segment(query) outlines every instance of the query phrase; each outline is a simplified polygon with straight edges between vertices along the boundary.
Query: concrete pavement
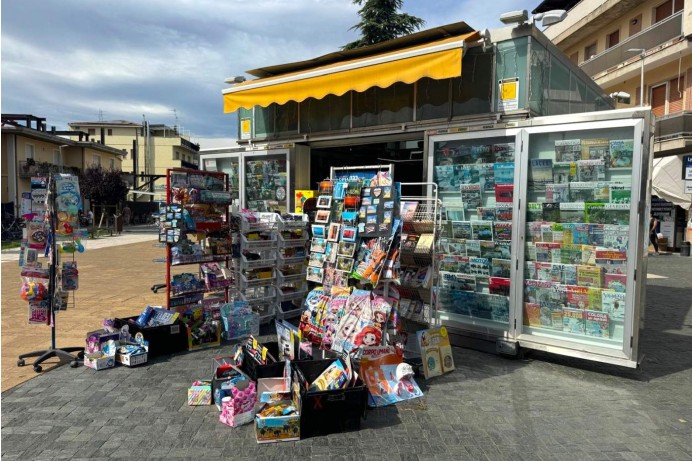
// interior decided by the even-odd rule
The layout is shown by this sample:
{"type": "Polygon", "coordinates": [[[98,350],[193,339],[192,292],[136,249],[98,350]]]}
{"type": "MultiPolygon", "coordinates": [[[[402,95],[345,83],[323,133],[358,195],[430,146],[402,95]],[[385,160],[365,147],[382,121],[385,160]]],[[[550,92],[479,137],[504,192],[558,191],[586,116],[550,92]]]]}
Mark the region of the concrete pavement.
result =
{"type": "MultiPolygon", "coordinates": [[[[185,390],[194,379],[208,378],[212,357],[229,353],[228,347],[162,357],[138,368],[119,368],[98,372],[82,367],[75,369],[63,366],[22,383],[2,393],[2,459],[122,459],[145,458],[258,460],[263,459],[410,460],[426,459],[511,460],[692,460],[692,259],[674,255],[649,258],[649,273],[657,276],[648,280],[645,329],[640,340],[644,358],[640,369],[634,370],[531,352],[522,361],[455,347],[456,370],[450,374],[419,383],[426,395],[420,400],[369,411],[360,431],[277,444],[256,445],[251,425],[233,429],[219,423],[216,407],[188,407],[185,390]]],[[[151,258],[151,244],[141,243],[119,249],[120,258],[127,258],[128,277],[113,272],[110,278],[129,280],[118,288],[108,286],[102,277],[102,299],[91,298],[81,312],[99,311],[95,319],[109,316],[111,299],[143,307],[139,295],[153,279],[136,268],[151,258]]],[[[5,370],[5,290],[3,286],[3,375],[5,370]]],[[[104,255],[118,248],[93,251],[104,255]]]]}

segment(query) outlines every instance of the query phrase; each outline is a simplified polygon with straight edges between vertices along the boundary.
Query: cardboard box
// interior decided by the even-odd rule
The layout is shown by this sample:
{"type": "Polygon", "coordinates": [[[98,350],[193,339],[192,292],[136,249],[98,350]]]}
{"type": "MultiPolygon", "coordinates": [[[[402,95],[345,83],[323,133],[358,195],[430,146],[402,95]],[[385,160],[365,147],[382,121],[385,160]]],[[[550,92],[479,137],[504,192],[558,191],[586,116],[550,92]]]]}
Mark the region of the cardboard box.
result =
{"type": "Polygon", "coordinates": [[[149,343],[149,350],[148,354],[152,357],[163,355],[168,355],[187,350],[188,346],[188,336],[186,326],[177,318],[173,324],[150,327],[140,327],[134,323],[138,316],[134,316],[121,319],[115,318],[115,327],[119,329],[124,325],[128,325],[130,333],[134,336],[137,332],[142,332],[145,341],[149,343]]]}
{"type": "Polygon", "coordinates": [[[119,348],[116,349],[115,360],[116,362],[126,366],[131,367],[144,364],[148,361],[148,345],[137,345],[145,351],[143,352],[140,351],[136,353],[123,353],[121,349],[119,348]]]}
{"type": "MultiPolygon", "coordinates": [[[[283,441],[295,441],[300,440],[300,413],[296,414],[284,416],[277,416],[263,417],[258,413],[255,417],[255,430],[257,443],[269,443],[283,441]]],[[[291,405],[295,403],[291,400],[274,402],[277,404],[282,404],[291,405]]]]}
{"type": "Polygon", "coordinates": [[[85,354],[84,359],[84,366],[91,368],[95,370],[100,370],[109,368],[113,368],[115,365],[115,355],[105,355],[100,352],[85,354]]]}
{"type": "Polygon", "coordinates": [[[215,322],[207,322],[197,328],[192,329],[187,326],[188,351],[192,351],[210,347],[220,346],[221,342],[221,326],[219,322],[213,321],[215,322]]]}
{"type": "Polygon", "coordinates": [[[188,405],[193,406],[211,405],[212,399],[212,389],[210,381],[196,381],[188,390],[188,405]]]}

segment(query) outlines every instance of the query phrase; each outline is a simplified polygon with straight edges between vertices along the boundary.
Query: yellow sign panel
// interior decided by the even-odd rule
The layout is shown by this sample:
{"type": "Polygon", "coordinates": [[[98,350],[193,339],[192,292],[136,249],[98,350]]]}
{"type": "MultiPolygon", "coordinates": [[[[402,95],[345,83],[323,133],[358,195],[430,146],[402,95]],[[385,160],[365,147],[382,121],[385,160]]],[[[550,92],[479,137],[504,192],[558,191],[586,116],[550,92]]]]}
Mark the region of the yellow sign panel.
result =
{"type": "Polygon", "coordinates": [[[518,85],[516,81],[514,82],[503,82],[501,85],[501,100],[515,99],[518,97],[517,92],[518,85]]]}
{"type": "Polygon", "coordinates": [[[240,120],[240,139],[250,139],[251,137],[251,128],[252,122],[250,118],[245,118],[240,120]]]}

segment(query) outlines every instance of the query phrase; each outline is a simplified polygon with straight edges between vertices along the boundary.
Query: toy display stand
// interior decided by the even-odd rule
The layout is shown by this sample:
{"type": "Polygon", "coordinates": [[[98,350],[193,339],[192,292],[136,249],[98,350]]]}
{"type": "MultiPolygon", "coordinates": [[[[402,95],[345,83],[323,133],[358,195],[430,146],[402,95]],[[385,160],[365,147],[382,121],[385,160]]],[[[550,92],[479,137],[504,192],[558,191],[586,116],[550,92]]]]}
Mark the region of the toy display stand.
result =
{"type": "Polygon", "coordinates": [[[52,259],[50,266],[50,279],[48,292],[49,300],[49,311],[51,318],[51,344],[49,348],[19,355],[17,363],[17,366],[25,366],[25,359],[31,357],[38,357],[33,363],[33,370],[38,373],[43,370],[41,364],[51,358],[56,357],[61,360],[65,360],[70,361],[70,366],[74,368],[78,367],[80,362],[84,360],[84,347],[72,347],[56,348],[56,315],[59,305],[56,301],[56,289],[58,282],[58,278],[57,267],[60,259],[55,236],[55,230],[57,226],[55,177],[51,174],[48,201],[51,230],[53,237],[50,241],[50,255],[52,259]]]}

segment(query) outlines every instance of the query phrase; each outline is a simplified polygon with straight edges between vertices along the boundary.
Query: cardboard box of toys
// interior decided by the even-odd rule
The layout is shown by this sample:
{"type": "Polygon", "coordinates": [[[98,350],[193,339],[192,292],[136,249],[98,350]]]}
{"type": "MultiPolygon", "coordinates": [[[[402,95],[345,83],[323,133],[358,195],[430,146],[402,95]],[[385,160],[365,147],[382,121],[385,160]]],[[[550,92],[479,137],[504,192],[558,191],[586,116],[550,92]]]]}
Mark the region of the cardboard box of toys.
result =
{"type": "Polygon", "coordinates": [[[95,370],[100,370],[115,367],[115,362],[116,348],[119,342],[120,336],[118,332],[114,332],[104,329],[87,333],[84,355],[84,365],[95,370]]]}
{"type": "MultiPolygon", "coordinates": [[[[132,367],[146,363],[148,360],[148,346],[142,339],[141,341],[132,343],[133,342],[120,342],[120,345],[116,347],[115,361],[125,366],[132,367]]],[[[141,332],[136,334],[141,337],[141,332]]]]}
{"type": "Polygon", "coordinates": [[[284,376],[280,378],[262,378],[257,381],[257,398],[258,402],[255,409],[255,425],[256,439],[258,443],[267,443],[281,441],[294,441],[300,439],[300,393],[294,391],[291,387],[291,362],[284,362],[284,376]]]}
{"type": "Polygon", "coordinates": [[[243,381],[251,382],[250,377],[243,373],[239,366],[242,361],[242,346],[236,345],[236,352],[232,355],[228,357],[217,357],[212,360],[212,379],[211,381],[213,402],[220,411],[222,408],[222,402],[223,398],[232,396],[232,390],[238,385],[246,386],[243,381]]]}
{"type": "Polygon", "coordinates": [[[217,307],[215,310],[202,305],[196,305],[188,307],[181,315],[181,321],[186,325],[188,342],[188,350],[193,351],[208,347],[213,347],[221,345],[221,327],[220,314],[217,307]]]}
{"type": "Polygon", "coordinates": [[[188,339],[186,326],[180,321],[178,313],[159,307],[153,306],[149,316],[146,320],[142,319],[142,315],[123,318],[116,318],[114,321],[114,326],[119,329],[127,325],[131,334],[142,333],[149,346],[148,354],[152,357],[171,354],[187,350],[188,346],[188,339]]]}

